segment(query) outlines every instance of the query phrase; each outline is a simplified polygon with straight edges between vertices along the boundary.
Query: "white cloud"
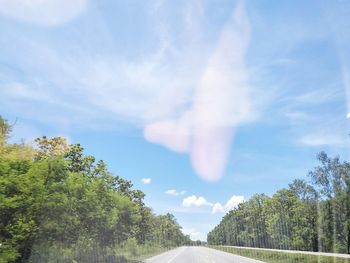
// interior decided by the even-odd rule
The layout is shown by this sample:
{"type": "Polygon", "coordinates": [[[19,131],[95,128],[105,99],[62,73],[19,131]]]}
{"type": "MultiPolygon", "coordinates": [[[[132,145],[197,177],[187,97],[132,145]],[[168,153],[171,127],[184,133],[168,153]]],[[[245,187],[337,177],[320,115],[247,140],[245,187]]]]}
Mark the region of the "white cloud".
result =
{"type": "Polygon", "coordinates": [[[240,203],[244,202],[244,196],[239,196],[233,195],[226,203],[225,205],[221,205],[220,203],[215,203],[212,208],[212,212],[213,214],[218,213],[225,213],[233,209],[239,205],[240,203]]]}
{"type": "Polygon", "coordinates": [[[330,134],[314,133],[315,134],[310,134],[302,136],[299,140],[299,144],[300,143],[304,145],[313,147],[324,146],[338,146],[345,145],[347,141],[345,137],[344,139],[341,135],[334,134],[330,134]]]}
{"type": "Polygon", "coordinates": [[[225,211],[224,207],[219,203],[215,203],[212,208],[212,212],[213,214],[218,213],[224,213],[225,211]]]}
{"type": "Polygon", "coordinates": [[[193,196],[189,196],[183,199],[182,205],[185,207],[198,207],[207,206],[211,206],[212,204],[207,201],[204,197],[200,196],[192,195],[193,196]]]}
{"type": "MultiPolygon", "coordinates": [[[[208,201],[203,197],[201,196],[192,195],[183,199],[182,206],[186,208],[195,207],[211,207],[211,211],[213,214],[218,213],[225,213],[229,211],[238,206],[238,204],[244,202],[244,196],[238,195],[233,195],[223,206],[222,204],[218,202],[216,203],[212,203],[208,201]]],[[[192,212],[187,210],[183,212],[192,212]]]]}
{"type": "Polygon", "coordinates": [[[83,13],[86,8],[87,4],[87,0],[24,0],[0,0],[0,15],[10,17],[26,22],[42,26],[56,26],[61,25],[73,19],[83,13]]]}
{"type": "Polygon", "coordinates": [[[348,118],[350,118],[350,113],[349,113],[345,116],[348,118]]]}
{"type": "MultiPolygon", "coordinates": [[[[252,118],[252,108],[248,83],[249,79],[245,66],[245,55],[249,40],[249,23],[244,11],[242,0],[233,13],[227,24],[223,27],[215,46],[199,37],[205,25],[200,20],[196,21],[196,4],[185,12],[185,21],[188,25],[189,35],[199,34],[190,39],[179,37],[170,30],[165,30],[159,34],[159,46],[154,50],[131,58],[116,54],[96,53],[80,49],[73,53],[71,48],[53,46],[49,41],[22,38],[9,38],[6,51],[23,71],[25,83],[21,83],[18,79],[0,74],[0,80],[6,84],[1,92],[0,101],[10,111],[19,111],[24,114],[14,102],[35,103],[35,107],[31,107],[29,117],[42,121],[56,123],[57,119],[64,120],[71,125],[106,125],[100,118],[108,118],[109,126],[120,127],[120,120],[143,130],[145,139],[151,142],[160,144],[174,151],[189,154],[193,168],[200,177],[209,181],[218,180],[224,175],[234,133],[237,127],[252,118]],[[175,43],[172,39],[182,39],[180,43],[175,43]],[[13,45],[11,40],[18,41],[13,45]]],[[[58,18],[49,12],[52,21],[40,16],[30,16],[40,5],[47,6],[53,10],[58,1],[50,0],[45,4],[41,1],[27,0],[33,10],[23,17],[16,13],[19,19],[43,25],[58,25],[70,20],[72,12],[65,12],[68,17],[58,18]]],[[[85,8],[86,1],[69,1],[64,8],[73,8],[76,15],[85,8]]],[[[0,0],[8,7],[1,11],[4,15],[16,16],[9,11],[13,5],[8,1],[0,0]]],[[[96,38],[100,38],[98,30],[96,38]]]]}
{"type": "Polygon", "coordinates": [[[188,235],[190,236],[191,240],[195,241],[197,240],[206,241],[207,237],[205,236],[207,235],[199,231],[194,228],[183,228],[182,230],[183,234],[188,235]]]}
{"type": "Polygon", "coordinates": [[[142,183],[146,185],[146,184],[150,184],[152,180],[150,179],[152,178],[142,178],[141,181],[142,183]]]}
{"type": "Polygon", "coordinates": [[[188,115],[182,117],[179,121],[175,122],[176,121],[168,120],[160,121],[146,125],[144,129],[144,136],[148,141],[161,144],[166,147],[176,152],[189,152],[190,136],[190,131],[189,127],[190,123],[189,117],[188,115]]]}
{"type": "Polygon", "coordinates": [[[244,196],[237,196],[233,195],[227,202],[225,205],[225,209],[227,210],[231,210],[236,207],[238,206],[238,204],[242,203],[244,200],[244,196]]]}
{"type": "Polygon", "coordinates": [[[164,193],[169,195],[176,196],[180,196],[185,194],[187,192],[185,191],[181,191],[179,192],[174,189],[170,189],[168,190],[164,193]]]}

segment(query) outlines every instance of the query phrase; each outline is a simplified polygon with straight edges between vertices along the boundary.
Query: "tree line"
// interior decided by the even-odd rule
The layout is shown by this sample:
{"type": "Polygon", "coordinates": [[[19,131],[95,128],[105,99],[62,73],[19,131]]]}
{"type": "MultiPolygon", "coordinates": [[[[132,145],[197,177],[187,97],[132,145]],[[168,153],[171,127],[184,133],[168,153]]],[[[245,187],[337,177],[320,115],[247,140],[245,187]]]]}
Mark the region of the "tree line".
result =
{"type": "Polygon", "coordinates": [[[191,243],[190,237],[184,235],[174,216],[170,214],[162,215],[155,215],[150,208],[143,203],[145,195],[142,191],[134,189],[132,182],[110,173],[103,161],[96,161],[93,156],[85,155],[83,149],[80,144],[68,144],[66,138],[56,137],[51,138],[43,137],[36,139],[36,148],[25,144],[11,144],[7,142],[13,128],[6,120],[0,117],[0,262],[50,262],[49,259],[42,259],[42,255],[50,251],[59,255],[67,254],[67,262],[94,262],[83,258],[92,254],[101,253],[115,257],[116,251],[124,246],[146,246],[150,247],[158,246],[167,248],[191,243]]]}
{"type": "Polygon", "coordinates": [[[309,180],[295,180],[286,188],[279,190],[271,197],[264,194],[256,194],[225,215],[222,220],[207,236],[208,243],[212,245],[225,245],[280,249],[345,253],[350,253],[350,163],[341,161],[339,157],[331,158],[322,151],[318,156],[320,164],[308,173],[309,180]]]}

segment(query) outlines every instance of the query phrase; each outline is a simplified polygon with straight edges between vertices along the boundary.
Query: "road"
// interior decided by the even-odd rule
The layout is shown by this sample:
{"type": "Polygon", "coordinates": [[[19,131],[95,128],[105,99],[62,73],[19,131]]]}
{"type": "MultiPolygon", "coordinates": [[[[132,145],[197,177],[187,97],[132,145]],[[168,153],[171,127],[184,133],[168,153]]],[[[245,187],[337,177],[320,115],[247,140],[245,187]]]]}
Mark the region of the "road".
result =
{"type": "Polygon", "coordinates": [[[224,252],[204,247],[181,247],[166,252],[146,260],[145,263],[262,263],[262,261],[255,260],[224,252]]]}

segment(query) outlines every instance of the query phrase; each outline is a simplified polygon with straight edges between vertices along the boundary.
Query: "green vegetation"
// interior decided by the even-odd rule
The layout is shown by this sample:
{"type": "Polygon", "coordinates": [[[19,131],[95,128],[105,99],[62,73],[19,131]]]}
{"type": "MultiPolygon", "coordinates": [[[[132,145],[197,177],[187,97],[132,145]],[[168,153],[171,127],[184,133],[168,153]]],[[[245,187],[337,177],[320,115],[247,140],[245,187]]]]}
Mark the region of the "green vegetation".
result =
{"type": "Polygon", "coordinates": [[[271,263],[296,263],[294,262],[303,263],[350,263],[350,259],[336,257],[326,256],[322,256],[302,254],[287,253],[283,252],[268,251],[253,249],[247,249],[230,247],[216,246],[210,246],[212,248],[220,250],[238,255],[255,259],[260,260],[264,262],[271,263]]]}
{"type": "Polygon", "coordinates": [[[37,148],[22,144],[11,144],[7,143],[12,127],[0,116],[0,262],[130,262],[127,260],[138,260],[169,248],[191,243],[189,236],[184,236],[179,225],[172,214],[154,215],[150,208],[146,207],[143,201],[145,195],[142,191],[133,189],[133,184],[129,181],[111,174],[103,161],[96,162],[94,157],[85,155],[84,150],[79,144],[68,145],[66,139],[59,137],[50,138],[44,137],[36,139],[37,148]]]}
{"type": "Polygon", "coordinates": [[[271,197],[261,194],[256,195],[225,215],[220,223],[208,235],[208,244],[213,245],[225,245],[283,249],[327,252],[342,253],[350,253],[350,163],[340,161],[339,157],[330,158],[322,151],[317,158],[322,164],[309,173],[310,183],[302,180],[296,180],[286,189],[279,190],[271,197]]]}

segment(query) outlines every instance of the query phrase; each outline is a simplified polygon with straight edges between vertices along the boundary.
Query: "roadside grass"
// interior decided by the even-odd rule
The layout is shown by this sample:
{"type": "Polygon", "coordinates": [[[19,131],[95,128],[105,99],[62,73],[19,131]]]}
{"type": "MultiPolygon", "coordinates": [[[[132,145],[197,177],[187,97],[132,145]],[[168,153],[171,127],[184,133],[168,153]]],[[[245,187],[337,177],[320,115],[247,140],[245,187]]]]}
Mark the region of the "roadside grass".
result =
{"type": "Polygon", "coordinates": [[[162,246],[153,244],[150,244],[138,245],[135,239],[128,239],[122,247],[117,247],[115,250],[116,255],[121,256],[128,260],[127,262],[141,262],[146,259],[171,249],[172,248],[166,248],[162,246]]]}
{"type": "MultiPolygon", "coordinates": [[[[114,247],[102,247],[95,244],[84,246],[78,245],[66,247],[61,244],[56,244],[33,246],[30,257],[28,261],[30,263],[108,263],[139,263],[148,258],[169,250],[171,248],[166,248],[159,245],[147,244],[140,245],[133,239],[128,239],[122,246],[114,247]]],[[[1,257],[0,259],[0,263],[2,263],[1,257]]]]}
{"type": "Polygon", "coordinates": [[[293,262],[300,263],[350,263],[350,259],[346,258],[342,258],[329,256],[324,256],[301,254],[297,254],[291,253],[259,250],[249,249],[243,249],[231,247],[217,246],[208,246],[211,248],[223,251],[242,256],[258,260],[269,263],[295,263],[293,262]]]}

